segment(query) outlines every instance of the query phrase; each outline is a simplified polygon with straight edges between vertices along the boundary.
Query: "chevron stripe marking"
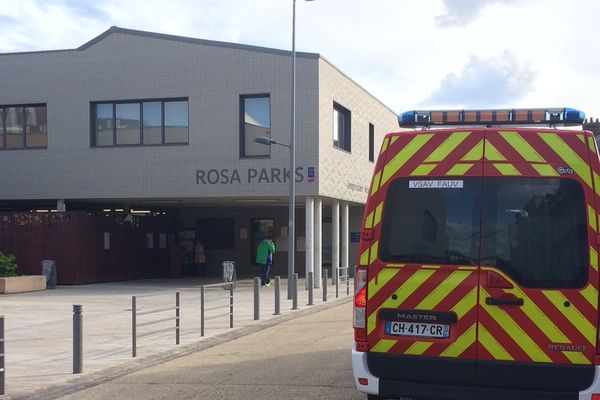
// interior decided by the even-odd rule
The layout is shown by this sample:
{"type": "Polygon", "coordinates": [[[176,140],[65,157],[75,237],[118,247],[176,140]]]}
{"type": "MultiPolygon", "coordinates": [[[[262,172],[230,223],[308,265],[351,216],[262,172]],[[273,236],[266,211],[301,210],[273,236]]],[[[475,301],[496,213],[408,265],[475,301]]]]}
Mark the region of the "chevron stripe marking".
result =
{"type": "Polygon", "coordinates": [[[382,173],[380,185],[384,184],[403,166],[413,157],[415,153],[425,145],[434,135],[432,134],[418,134],[400,151],[390,160],[384,168],[382,173]]]}
{"type": "Polygon", "coordinates": [[[548,356],[524,330],[503,310],[497,307],[492,308],[486,304],[484,299],[490,295],[481,287],[480,304],[483,308],[505,331],[526,354],[535,362],[550,362],[552,361],[548,356]]]}
{"type": "Polygon", "coordinates": [[[440,356],[445,357],[451,357],[455,358],[459,357],[462,353],[474,343],[476,339],[476,324],[474,324],[466,330],[455,342],[448,346],[445,350],[440,353],[440,356]]]}
{"type": "Polygon", "coordinates": [[[424,162],[441,162],[454,150],[472,133],[470,132],[456,132],[449,135],[447,139],[439,146],[426,158],[424,162]]]}
{"type": "Polygon", "coordinates": [[[567,358],[574,364],[591,364],[591,362],[585,355],[580,352],[568,351],[563,351],[562,353],[564,354],[566,358],[567,358]]]}
{"type": "Polygon", "coordinates": [[[480,322],[478,331],[479,341],[484,348],[491,354],[494,359],[499,360],[503,360],[514,361],[514,358],[510,354],[489,332],[480,322]]]}
{"type": "Polygon", "coordinates": [[[462,161],[478,161],[482,159],[483,158],[484,140],[482,139],[479,143],[472,148],[461,160],[462,161]]]}
{"type": "Polygon", "coordinates": [[[400,269],[385,268],[379,272],[376,277],[370,280],[368,284],[368,287],[367,291],[369,300],[375,296],[380,290],[382,288],[388,284],[400,271],[400,269]]]}
{"type": "Polygon", "coordinates": [[[598,296],[598,292],[596,288],[592,285],[588,284],[584,289],[580,291],[580,293],[588,302],[595,310],[597,310],[598,296]]]}
{"type": "Polygon", "coordinates": [[[456,175],[460,176],[464,175],[472,168],[474,164],[456,164],[445,174],[448,176],[452,175],[456,175]]]}
{"type": "Polygon", "coordinates": [[[378,191],[380,183],[381,177],[381,171],[378,171],[375,175],[373,181],[371,193],[371,197],[372,196],[378,191]]]}
{"type": "Polygon", "coordinates": [[[593,178],[595,191],[596,195],[600,196],[600,176],[595,172],[593,172],[593,178]]]}
{"type": "Polygon", "coordinates": [[[422,355],[427,349],[433,345],[433,342],[423,342],[415,341],[404,353],[404,354],[413,355],[422,355]]]}
{"type": "Polygon", "coordinates": [[[500,153],[497,149],[489,140],[485,139],[485,143],[484,154],[485,158],[490,161],[506,161],[506,160],[505,156],[500,153]]]}
{"type": "Polygon", "coordinates": [[[591,153],[596,154],[596,146],[594,137],[590,135],[589,137],[588,135],[588,146],[591,152],[591,153]]]}
{"type": "Polygon", "coordinates": [[[452,311],[454,311],[459,319],[465,315],[472,309],[476,306],[477,302],[477,287],[474,287],[469,293],[452,308],[452,311]]]}
{"type": "Polygon", "coordinates": [[[593,207],[588,204],[588,217],[589,225],[596,233],[597,231],[597,217],[593,207]]]}
{"type": "Polygon", "coordinates": [[[564,160],[589,187],[592,187],[592,180],[590,168],[586,162],[580,158],[580,156],[555,133],[538,133],[538,135],[554,152],[564,160]]]}
{"type": "MultiPolygon", "coordinates": [[[[569,338],[561,331],[558,328],[554,323],[537,305],[534,301],[533,301],[515,284],[513,289],[505,290],[506,293],[510,293],[523,300],[523,305],[521,308],[523,312],[543,333],[550,340],[555,343],[570,343],[569,338]]],[[[501,274],[506,279],[511,282],[513,281],[507,276],[499,271],[489,268],[491,269],[486,268],[485,271],[491,270],[501,274]]]]}
{"type": "Polygon", "coordinates": [[[598,271],[598,254],[596,250],[591,246],[590,247],[590,264],[594,270],[598,271]]]}
{"type": "Polygon", "coordinates": [[[371,229],[373,227],[373,223],[374,213],[373,211],[369,213],[365,219],[365,223],[364,227],[367,229],[371,229]]]}
{"type": "Polygon", "coordinates": [[[395,293],[397,296],[396,300],[389,298],[376,310],[369,315],[367,324],[368,334],[369,334],[375,329],[377,314],[380,308],[396,308],[400,305],[422,285],[436,270],[418,270],[397,289],[395,293]]]}
{"type": "Polygon", "coordinates": [[[570,307],[564,307],[564,304],[569,300],[560,291],[554,290],[543,290],[542,293],[551,301],[558,311],[566,317],[570,321],[572,325],[580,331],[594,347],[596,344],[596,329],[589,321],[572,303],[570,307]]]}
{"type": "Polygon", "coordinates": [[[383,204],[383,202],[382,202],[376,207],[373,223],[373,227],[375,227],[380,223],[381,219],[383,204]]]}
{"type": "Polygon", "coordinates": [[[546,161],[520,134],[515,131],[499,131],[499,133],[527,162],[539,162],[546,163],[546,161]]]}
{"type": "Polygon", "coordinates": [[[387,352],[397,343],[397,340],[381,339],[371,350],[371,351],[376,352],[386,353],[387,352]]]}
{"type": "Polygon", "coordinates": [[[531,166],[542,176],[546,176],[544,177],[551,176],[560,176],[556,170],[550,165],[546,164],[531,164],[531,166]]]}
{"type": "Polygon", "coordinates": [[[389,141],[389,138],[386,137],[383,142],[380,154],[382,154],[387,150],[389,141]]]}
{"type": "Polygon", "coordinates": [[[367,266],[369,263],[369,249],[367,249],[361,254],[360,261],[360,265],[367,266]]]}
{"type": "Polygon", "coordinates": [[[370,255],[369,264],[371,264],[377,259],[378,253],[378,247],[379,241],[375,241],[371,247],[370,251],[370,255]]]}
{"type": "Polygon", "coordinates": [[[437,167],[437,164],[422,164],[418,166],[417,166],[414,171],[409,174],[412,176],[422,175],[426,175],[430,174],[432,170],[436,167],[437,167]]]}
{"type": "Polygon", "coordinates": [[[506,175],[517,176],[521,175],[520,171],[513,165],[508,163],[504,164],[494,163],[493,165],[502,175],[506,175]]]}
{"type": "Polygon", "coordinates": [[[463,282],[467,278],[473,273],[469,271],[454,271],[439,285],[424,298],[415,308],[423,310],[432,310],[463,282]]]}
{"type": "Polygon", "coordinates": [[[576,136],[581,142],[585,144],[585,139],[583,134],[577,134],[576,136]]]}

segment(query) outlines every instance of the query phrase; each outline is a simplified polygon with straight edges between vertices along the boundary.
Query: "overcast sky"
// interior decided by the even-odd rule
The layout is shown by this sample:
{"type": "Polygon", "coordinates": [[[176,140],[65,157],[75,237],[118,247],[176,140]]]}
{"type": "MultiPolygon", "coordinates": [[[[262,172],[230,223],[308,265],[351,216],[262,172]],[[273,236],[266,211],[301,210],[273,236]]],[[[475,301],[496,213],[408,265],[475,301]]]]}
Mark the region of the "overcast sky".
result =
{"type": "MultiPolygon", "coordinates": [[[[297,0],[296,47],[298,51],[319,53],[396,112],[419,108],[571,107],[581,109],[588,116],[600,119],[600,0],[318,0],[310,2],[297,0]]],[[[290,50],[291,43],[292,0],[0,0],[0,52],[12,52],[77,48],[114,25],[119,27],[290,50]]]]}

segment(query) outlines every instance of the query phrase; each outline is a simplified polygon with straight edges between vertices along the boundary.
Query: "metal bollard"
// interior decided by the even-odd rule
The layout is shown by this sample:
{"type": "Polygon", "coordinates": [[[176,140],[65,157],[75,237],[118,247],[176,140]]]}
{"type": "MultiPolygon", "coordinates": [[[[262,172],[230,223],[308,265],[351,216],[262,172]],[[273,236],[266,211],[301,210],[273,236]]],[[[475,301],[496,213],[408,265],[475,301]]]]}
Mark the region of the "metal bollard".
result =
{"type": "Polygon", "coordinates": [[[298,273],[294,273],[292,281],[293,299],[293,305],[292,310],[298,310],[298,273]]]}
{"type": "Polygon", "coordinates": [[[275,279],[275,288],[274,293],[275,299],[274,297],[275,305],[274,315],[280,315],[280,276],[275,276],[274,281],[275,279]]]}
{"type": "Polygon", "coordinates": [[[339,298],[339,268],[334,271],[335,279],[335,285],[336,299],[339,298]]]}
{"type": "Polygon", "coordinates": [[[176,304],[175,308],[176,314],[175,318],[176,338],[176,345],[180,345],[180,292],[176,292],[176,304]]]}
{"type": "Polygon", "coordinates": [[[307,305],[313,305],[313,301],[314,283],[314,276],[312,271],[308,271],[308,301],[307,305]]]}
{"type": "Polygon", "coordinates": [[[137,326],[136,319],[137,315],[136,308],[136,296],[132,296],[132,357],[136,357],[137,352],[136,349],[136,330],[137,326]]]}
{"type": "Polygon", "coordinates": [[[0,396],[5,394],[5,350],[4,343],[5,339],[4,334],[4,316],[0,314],[0,396]]]}
{"type": "Polygon", "coordinates": [[[233,311],[234,297],[234,287],[233,283],[230,283],[230,307],[230,328],[233,328],[234,310],[233,311]]]}
{"type": "Polygon", "coordinates": [[[201,305],[200,310],[201,332],[201,337],[204,337],[205,329],[205,300],[205,289],[203,284],[200,288],[200,297],[201,297],[200,301],[201,305]]]}
{"type": "Polygon", "coordinates": [[[254,279],[254,320],[259,320],[260,318],[260,307],[259,303],[260,299],[259,294],[260,282],[260,278],[256,277],[254,279]]]}
{"type": "Polygon", "coordinates": [[[329,270],[325,269],[323,271],[323,302],[327,302],[328,292],[328,271],[329,270]]]}
{"type": "MultiPolygon", "coordinates": [[[[350,293],[350,267],[348,267],[347,271],[346,290],[346,294],[349,295],[350,293]]],[[[357,275],[356,274],[357,266],[354,266],[353,269],[353,277],[357,275]]]]}
{"type": "Polygon", "coordinates": [[[82,305],[73,305],[73,374],[77,374],[82,372],[82,342],[83,338],[82,325],[82,305]]]}

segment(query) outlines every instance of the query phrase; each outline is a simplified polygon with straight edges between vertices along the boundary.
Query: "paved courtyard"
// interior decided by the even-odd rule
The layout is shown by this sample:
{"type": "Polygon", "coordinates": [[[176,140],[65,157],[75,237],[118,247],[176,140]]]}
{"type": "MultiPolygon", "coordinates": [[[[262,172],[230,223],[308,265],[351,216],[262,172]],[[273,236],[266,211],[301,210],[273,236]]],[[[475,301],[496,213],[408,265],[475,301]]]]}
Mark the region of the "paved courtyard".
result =
{"type": "MultiPolygon", "coordinates": [[[[244,330],[261,323],[254,320],[253,281],[249,279],[239,281],[234,292],[234,329],[229,329],[229,291],[222,288],[205,289],[205,338],[200,337],[200,285],[217,282],[200,278],[183,279],[145,280],[75,286],[62,286],[44,291],[0,296],[0,315],[5,315],[6,359],[6,383],[4,399],[25,399],[35,395],[44,398],[43,393],[53,386],[64,384],[75,379],[119,366],[119,369],[135,368],[136,364],[147,363],[184,350],[186,345],[191,345],[238,330],[244,330]],[[72,346],[72,308],[74,304],[83,305],[83,375],[73,375],[72,346]],[[137,295],[137,358],[132,357],[132,295],[137,295]],[[180,346],[175,346],[175,294],[180,292],[180,346]],[[158,313],[142,315],[143,311],[172,308],[158,313]],[[143,326],[145,322],[168,319],[159,323],[143,326]],[[164,330],[158,333],[150,332],[164,330]]],[[[307,304],[308,293],[303,280],[299,281],[298,311],[292,311],[292,301],[287,299],[287,280],[281,279],[281,316],[274,316],[275,286],[260,289],[260,317],[262,321],[279,318],[310,308],[307,304]]],[[[336,302],[335,288],[329,279],[328,292],[328,303],[336,302]]],[[[314,289],[314,308],[322,304],[322,289],[314,289]]],[[[346,297],[346,287],[339,286],[339,299],[346,297]]]]}

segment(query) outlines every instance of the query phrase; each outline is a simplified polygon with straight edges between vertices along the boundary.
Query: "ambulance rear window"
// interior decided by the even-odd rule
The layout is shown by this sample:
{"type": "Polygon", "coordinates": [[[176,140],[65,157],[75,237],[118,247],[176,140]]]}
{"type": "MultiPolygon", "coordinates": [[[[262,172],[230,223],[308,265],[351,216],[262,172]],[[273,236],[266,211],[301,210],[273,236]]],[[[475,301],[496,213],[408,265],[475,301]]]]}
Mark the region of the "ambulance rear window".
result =
{"type": "Polygon", "coordinates": [[[584,195],[581,185],[575,180],[555,178],[547,179],[506,178],[484,179],[483,186],[483,211],[481,264],[499,267],[524,287],[551,288],[576,288],[584,286],[587,282],[588,262],[587,239],[587,225],[584,195]]]}
{"type": "Polygon", "coordinates": [[[450,265],[477,265],[479,256],[479,238],[481,207],[481,179],[448,180],[430,180],[424,181],[405,179],[399,179],[391,183],[387,192],[380,243],[380,257],[381,261],[427,264],[450,265]]]}
{"type": "Polygon", "coordinates": [[[380,259],[385,262],[444,265],[483,265],[495,267],[505,272],[523,287],[548,288],[579,288],[587,283],[589,265],[586,208],[583,188],[577,181],[563,178],[468,178],[461,180],[422,180],[398,179],[390,184],[385,201],[380,239],[380,259]]]}

